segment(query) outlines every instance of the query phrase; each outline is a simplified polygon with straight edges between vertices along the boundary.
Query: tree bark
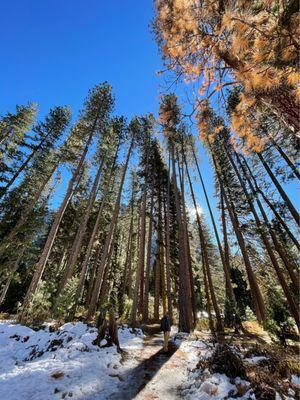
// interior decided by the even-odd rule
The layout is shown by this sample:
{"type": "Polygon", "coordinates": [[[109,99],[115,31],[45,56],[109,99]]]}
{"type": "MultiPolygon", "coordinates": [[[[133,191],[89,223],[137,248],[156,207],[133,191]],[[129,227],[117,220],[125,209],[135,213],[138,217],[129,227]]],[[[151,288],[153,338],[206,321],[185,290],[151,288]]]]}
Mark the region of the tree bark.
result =
{"type": "MultiPolygon", "coordinates": [[[[222,263],[225,277],[226,287],[227,292],[228,296],[231,300],[234,300],[234,294],[231,281],[230,270],[229,258],[224,253],[218,232],[214,216],[211,207],[202,175],[200,169],[198,161],[196,156],[194,147],[192,145],[192,150],[196,166],[204,194],[212,223],[214,232],[216,239],[220,256],[222,263]]],[[[187,163],[186,168],[188,171],[187,163]]]]}
{"type": "MultiPolygon", "coordinates": [[[[138,304],[139,289],[141,288],[142,274],[144,274],[145,252],[146,219],[146,215],[147,185],[145,181],[143,191],[141,213],[140,219],[141,217],[140,234],[139,249],[138,262],[136,274],[135,285],[133,296],[133,300],[131,312],[131,323],[134,327],[136,324],[138,304]]],[[[141,300],[143,304],[143,294],[140,291],[141,300]]]]}
{"type": "Polygon", "coordinates": [[[244,261],[252,295],[252,299],[255,309],[257,318],[259,323],[262,323],[265,319],[265,308],[263,298],[255,276],[254,272],[253,272],[245,241],[241,231],[238,218],[235,209],[234,205],[229,192],[228,196],[224,188],[222,178],[215,157],[211,150],[211,154],[216,173],[218,177],[220,187],[222,191],[227,209],[229,213],[230,219],[240,248],[243,256],[244,261]]]}
{"type": "Polygon", "coordinates": [[[192,329],[192,307],[190,293],[190,282],[187,278],[188,268],[187,264],[184,240],[184,233],[182,223],[182,217],[179,194],[178,189],[176,177],[175,159],[174,152],[174,144],[170,142],[170,150],[172,166],[172,177],[174,192],[176,212],[178,225],[179,245],[179,331],[181,331],[189,333],[192,329]]]}
{"type": "Polygon", "coordinates": [[[147,248],[146,265],[145,283],[144,292],[144,299],[143,308],[142,321],[144,322],[148,322],[149,318],[149,287],[150,275],[151,259],[152,241],[153,219],[154,196],[153,192],[152,191],[151,195],[151,199],[150,212],[149,219],[148,240],[147,248]]]}
{"type": "Polygon", "coordinates": [[[128,165],[132,150],[133,146],[133,139],[132,139],[127,153],[126,160],[124,165],[120,184],[118,193],[112,218],[106,238],[97,276],[95,282],[95,286],[94,286],[90,304],[88,309],[87,320],[91,320],[95,313],[99,297],[106,259],[108,255],[110,245],[114,229],[118,218],[120,207],[121,196],[127,170],[128,165]]]}
{"type": "Polygon", "coordinates": [[[259,159],[263,165],[270,178],[274,184],[276,188],[280,194],[285,203],[287,207],[294,219],[297,224],[300,225],[300,222],[299,215],[296,209],[293,205],[286,193],[277,179],[267,163],[261,153],[257,153],[257,155],[259,159]]]}
{"type": "Polygon", "coordinates": [[[82,241],[85,234],[87,225],[92,209],[94,205],[100,181],[103,166],[104,162],[104,158],[102,158],[101,162],[98,169],[93,185],[88,201],[87,207],[80,222],[78,229],[71,248],[69,257],[64,270],[63,275],[61,279],[57,293],[57,298],[61,292],[64,288],[67,282],[72,276],[74,272],[76,265],[77,260],[80,252],[82,241]]]}
{"type": "MultiPolygon", "coordinates": [[[[211,273],[210,265],[207,251],[207,247],[200,217],[198,212],[197,205],[192,184],[188,168],[186,167],[187,175],[191,194],[196,214],[196,219],[198,228],[198,232],[200,241],[202,258],[203,272],[205,274],[204,278],[208,286],[207,291],[209,289],[212,302],[216,316],[217,326],[216,324],[217,331],[222,332],[223,330],[223,325],[220,311],[218,303],[216,297],[213,283],[211,273]]],[[[209,302],[209,295],[206,294],[208,304],[209,302]]],[[[210,305],[209,307],[210,319],[211,317],[210,305]]]]}
{"type": "Polygon", "coordinates": [[[68,204],[73,192],[74,186],[76,182],[84,163],[90,144],[91,144],[94,133],[98,119],[98,114],[94,121],[94,122],[83,151],[80,157],[79,161],[75,170],[69,182],[66,194],[62,203],[55,217],[49,233],[39,260],[36,265],[35,271],[23,302],[22,309],[20,316],[20,321],[22,324],[25,320],[25,313],[30,306],[31,300],[37,289],[45,268],[48,259],[59,227],[61,221],[68,204]]]}
{"type": "Polygon", "coordinates": [[[172,324],[173,320],[173,311],[171,293],[171,284],[170,261],[170,156],[169,154],[168,172],[168,176],[166,202],[164,202],[165,227],[165,239],[166,247],[165,251],[166,269],[166,287],[167,291],[168,309],[168,315],[172,324]]]}

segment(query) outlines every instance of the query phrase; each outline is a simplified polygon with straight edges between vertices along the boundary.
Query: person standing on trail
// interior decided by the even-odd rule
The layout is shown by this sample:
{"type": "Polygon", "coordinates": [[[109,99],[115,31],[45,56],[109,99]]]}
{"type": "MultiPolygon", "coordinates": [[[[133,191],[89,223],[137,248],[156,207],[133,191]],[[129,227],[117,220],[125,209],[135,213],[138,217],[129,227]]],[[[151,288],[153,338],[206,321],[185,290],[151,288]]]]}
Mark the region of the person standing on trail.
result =
{"type": "Polygon", "coordinates": [[[164,345],[163,347],[165,352],[168,352],[168,343],[170,335],[171,326],[169,317],[167,313],[162,317],[161,322],[161,330],[163,331],[164,335],[164,345]]]}

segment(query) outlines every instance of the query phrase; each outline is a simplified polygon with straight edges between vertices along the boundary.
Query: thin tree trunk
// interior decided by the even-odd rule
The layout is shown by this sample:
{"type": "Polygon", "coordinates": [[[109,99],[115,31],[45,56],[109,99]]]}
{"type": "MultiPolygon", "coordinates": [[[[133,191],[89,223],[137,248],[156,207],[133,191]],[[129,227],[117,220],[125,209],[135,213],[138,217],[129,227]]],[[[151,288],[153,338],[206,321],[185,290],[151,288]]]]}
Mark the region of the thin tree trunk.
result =
{"type": "MultiPolygon", "coordinates": [[[[117,158],[118,151],[120,146],[118,145],[115,152],[114,158],[107,181],[104,188],[104,192],[102,198],[95,223],[93,229],[92,234],[91,234],[87,248],[85,252],[85,256],[81,266],[79,280],[77,286],[73,311],[74,315],[75,315],[76,310],[78,302],[77,299],[80,300],[81,294],[83,288],[84,282],[87,272],[89,262],[94,244],[98,233],[103,211],[106,199],[111,185],[113,188],[114,184],[114,178],[112,183],[111,182],[113,175],[115,179],[114,171],[117,158]]],[[[99,252],[101,246],[99,244],[99,252]]],[[[98,256],[99,258],[99,253],[97,249],[98,256]]],[[[97,261],[95,267],[95,269],[97,265],[97,261]]]]}
{"type": "Polygon", "coordinates": [[[265,309],[263,300],[262,295],[252,268],[245,241],[241,230],[236,212],[231,198],[227,198],[229,197],[224,189],[223,184],[214,156],[213,155],[213,160],[215,167],[216,172],[218,176],[220,186],[230,218],[237,240],[243,256],[244,261],[252,295],[252,300],[256,311],[256,315],[259,323],[265,320],[265,309]]]}
{"type": "Polygon", "coordinates": [[[133,300],[131,312],[131,317],[130,319],[133,326],[136,324],[138,304],[138,297],[140,293],[141,299],[142,304],[143,302],[143,294],[138,290],[141,288],[142,274],[144,273],[145,253],[145,238],[146,230],[145,232],[146,224],[146,215],[147,185],[146,181],[144,185],[143,192],[141,210],[141,215],[140,238],[139,245],[138,262],[136,274],[135,285],[133,296],[133,300]]]}
{"type": "Polygon", "coordinates": [[[46,135],[45,135],[36,148],[30,153],[26,159],[12,177],[6,185],[7,186],[3,187],[0,193],[0,198],[7,193],[8,190],[13,184],[18,177],[24,170],[32,159],[35,154],[39,151],[44,143],[48,137],[50,133],[50,132],[46,135]]]}
{"type": "Polygon", "coordinates": [[[23,302],[22,309],[20,316],[20,321],[22,324],[25,320],[25,313],[30,306],[31,300],[37,289],[45,268],[48,259],[59,227],[61,221],[68,204],[73,192],[74,186],[77,180],[84,163],[89,147],[92,141],[98,118],[98,115],[96,117],[86,143],[76,168],[69,182],[66,194],[62,203],[55,217],[49,233],[39,260],[36,265],[35,271],[23,302]]]}
{"type": "Polygon", "coordinates": [[[22,248],[20,252],[19,251],[18,256],[14,263],[6,282],[2,290],[0,297],[0,305],[2,305],[4,303],[6,296],[7,293],[12,280],[13,279],[15,274],[18,269],[20,262],[24,254],[25,250],[25,246],[22,246],[22,248]]]}
{"type": "Polygon", "coordinates": [[[233,228],[243,257],[246,270],[251,291],[252,296],[252,300],[255,308],[257,318],[259,323],[265,320],[265,308],[263,298],[254,273],[251,264],[246,245],[240,226],[237,214],[230,193],[227,194],[223,182],[219,166],[213,153],[210,143],[208,142],[209,147],[215,171],[217,175],[219,183],[223,198],[224,198],[227,210],[228,210],[231,222],[233,228]]]}
{"type": "Polygon", "coordinates": [[[115,227],[110,245],[110,247],[106,261],[105,268],[101,285],[100,290],[99,300],[98,301],[97,308],[101,307],[104,303],[108,293],[109,285],[106,284],[108,276],[112,255],[114,249],[114,245],[117,231],[117,227],[115,224],[115,227]]]}
{"type": "Polygon", "coordinates": [[[100,181],[103,166],[104,162],[104,158],[102,158],[101,162],[98,169],[93,185],[88,201],[86,209],[81,220],[75,237],[71,248],[69,257],[62,276],[56,296],[58,297],[64,288],[68,280],[72,277],[80,251],[83,238],[85,234],[87,225],[92,209],[94,205],[100,181]]]}
{"type": "MultiPolygon", "coordinates": [[[[195,162],[200,180],[201,184],[203,190],[210,216],[219,251],[223,267],[225,278],[226,284],[226,288],[228,295],[231,300],[234,300],[234,294],[230,274],[230,270],[229,259],[226,259],[226,256],[223,251],[222,246],[215,221],[206,189],[202,176],[197,158],[195,152],[194,146],[192,146],[192,149],[195,162]]],[[[188,171],[187,163],[186,168],[188,171]]],[[[186,159],[185,162],[186,164],[186,159]]]]}
{"type": "Polygon", "coordinates": [[[133,139],[132,139],[128,150],[126,160],[124,165],[120,184],[118,193],[112,218],[106,238],[101,259],[97,276],[95,281],[95,285],[93,291],[90,304],[88,310],[87,319],[90,320],[94,316],[96,309],[99,297],[106,259],[108,255],[110,245],[113,233],[119,214],[121,197],[126,173],[133,146],[133,139]]]}
{"type": "Polygon", "coordinates": [[[279,182],[267,163],[261,153],[257,153],[257,155],[275,186],[280,194],[285,203],[287,207],[294,219],[297,224],[300,225],[300,221],[299,214],[296,209],[293,205],[286,193],[279,182]]]}
{"type": "Polygon", "coordinates": [[[269,137],[273,145],[279,153],[284,160],[285,160],[287,164],[291,169],[294,175],[300,180],[300,174],[297,168],[293,162],[289,157],[283,150],[282,148],[275,140],[270,134],[269,137]]]}
{"type": "MultiPolygon", "coordinates": [[[[209,288],[210,294],[216,316],[217,326],[217,331],[222,332],[223,330],[223,325],[220,311],[218,303],[216,297],[213,283],[211,273],[210,265],[207,251],[207,247],[201,222],[197,207],[197,205],[191,180],[188,168],[186,166],[187,175],[191,194],[196,214],[196,219],[198,228],[198,232],[200,241],[203,267],[203,273],[205,274],[204,279],[207,279],[206,284],[209,288]]],[[[209,302],[209,295],[206,294],[207,302],[209,302]]],[[[207,288],[204,290],[208,290],[207,288]]]]}
{"type": "MultiPolygon", "coordinates": [[[[275,233],[273,230],[263,206],[258,198],[256,198],[256,201],[265,223],[267,227],[273,242],[275,249],[278,253],[282,260],[297,291],[299,294],[299,280],[297,274],[296,274],[292,265],[289,260],[287,255],[279,242],[275,233]]],[[[244,173],[251,190],[254,195],[255,192],[254,187],[245,169],[243,164],[242,164],[239,156],[236,152],[237,159],[244,173]]],[[[244,158],[244,162],[247,168],[248,172],[252,173],[251,172],[248,163],[244,158]]],[[[255,184],[257,184],[255,179],[252,174],[255,184]]]]}
{"type": "Polygon", "coordinates": [[[153,216],[154,196],[153,192],[152,190],[151,197],[150,214],[149,219],[148,240],[147,247],[146,268],[145,281],[144,296],[143,311],[142,318],[143,322],[148,322],[149,318],[149,291],[151,259],[152,241],[153,220],[153,216]]]}
{"type": "Polygon", "coordinates": [[[22,211],[20,216],[16,224],[4,239],[0,246],[0,254],[6,250],[11,244],[13,240],[23,226],[26,221],[28,216],[35,206],[38,200],[39,200],[44,189],[48,183],[58,166],[60,161],[60,157],[55,163],[52,169],[35,194],[33,198],[30,203],[26,205],[22,211]]]}
{"type": "MultiPolygon", "coordinates": [[[[266,249],[279,281],[285,294],[289,304],[291,312],[299,328],[300,319],[300,315],[297,306],[294,301],[287,284],[283,274],[278,263],[267,236],[262,226],[259,218],[250,196],[243,180],[236,165],[235,164],[231,155],[227,148],[226,151],[230,162],[237,176],[244,193],[253,216],[254,216],[255,221],[262,240],[266,249]]],[[[245,172],[243,167],[240,163],[240,165],[244,173],[245,172]]],[[[264,222],[268,224],[268,220],[264,222]]]]}

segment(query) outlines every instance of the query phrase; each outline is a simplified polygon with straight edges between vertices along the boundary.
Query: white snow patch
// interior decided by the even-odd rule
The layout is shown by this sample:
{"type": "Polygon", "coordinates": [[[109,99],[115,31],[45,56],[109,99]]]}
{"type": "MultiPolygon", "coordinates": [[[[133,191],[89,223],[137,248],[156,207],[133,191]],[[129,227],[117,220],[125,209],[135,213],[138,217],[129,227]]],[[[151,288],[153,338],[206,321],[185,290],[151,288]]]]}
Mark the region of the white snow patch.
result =
{"type": "MultiPolygon", "coordinates": [[[[87,400],[97,398],[105,399],[112,393],[116,391],[119,382],[118,375],[122,373],[121,356],[117,352],[115,347],[101,348],[92,344],[97,335],[97,330],[82,323],[67,323],[54,332],[49,332],[49,327],[36,331],[24,326],[14,324],[9,321],[1,321],[0,326],[0,398],[7,400],[49,400],[60,399],[65,394],[65,398],[80,399],[87,400]]],[[[125,350],[142,348],[143,335],[140,330],[132,330],[125,326],[119,328],[119,338],[121,347],[125,350]]],[[[128,362],[126,368],[131,368],[128,362]]]]}
{"type": "Polygon", "coordinates": [[[268,358],[264,356],[254,356],[250,358],[244,358],[244,361],[250,364],[258,364],[262,361],[267,360],[268,358]]]}

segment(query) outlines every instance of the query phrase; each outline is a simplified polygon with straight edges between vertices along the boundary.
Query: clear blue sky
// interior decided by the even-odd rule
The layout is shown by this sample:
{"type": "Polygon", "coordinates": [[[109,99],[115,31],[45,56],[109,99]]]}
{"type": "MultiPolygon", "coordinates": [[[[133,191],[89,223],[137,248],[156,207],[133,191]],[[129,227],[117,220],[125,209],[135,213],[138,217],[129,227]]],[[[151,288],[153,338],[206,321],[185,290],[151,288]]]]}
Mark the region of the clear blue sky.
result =
{"type": "MultiPolygon", "coordinates": [[[[161,80],[155,73],[162,67],[156,44],[149,28],[149,24],[153,16],[153,0],[102,1],[98,0],[2,0],[0,7],[1,62],[0,67],[0,114],[14,110],[15,105],[33,101],[38,103],[41,117],[47,113],[50,108],[56,105],[70,105],[75,116],[80,108],[89,88],[105,80],[109,81],[113,88],[116,98],[116,113],[124,115],[129,119],[133,116],[150,112],[157,113],[159,89],[161,80]]],[[[202,150],[202,168],[210,196],[214,205],[212,172],[202,150]]],[[[295,200],[296,193],[294,189],[292,194],[295,200]]],[[[202,197],[201,205],[206,208],[202,197]]],[[[197,189],[199,199],[202,193],[197,189]]]]}
{"type": "Polygon", "coordinates": [[[51,106],[69,104],[75,112],[79,109],[89,88],[102,81],[107,80],[112,84],[116,98],[116,111],[129,117],[133,115],[152,111],[157,108],[158,77],[154,74],[160,67],[160,61],[156,46],[148,27],[152,14],[152,1],[125,0],[106,1],[96,0],[15,0],[1,2],[0,9],[1,59],[1,80],[0,87],[1,95],[0,114],[13,109],[16,103],[25,103],[29,100],[37,102],[42,114],[46,113],[51,106]]]}

